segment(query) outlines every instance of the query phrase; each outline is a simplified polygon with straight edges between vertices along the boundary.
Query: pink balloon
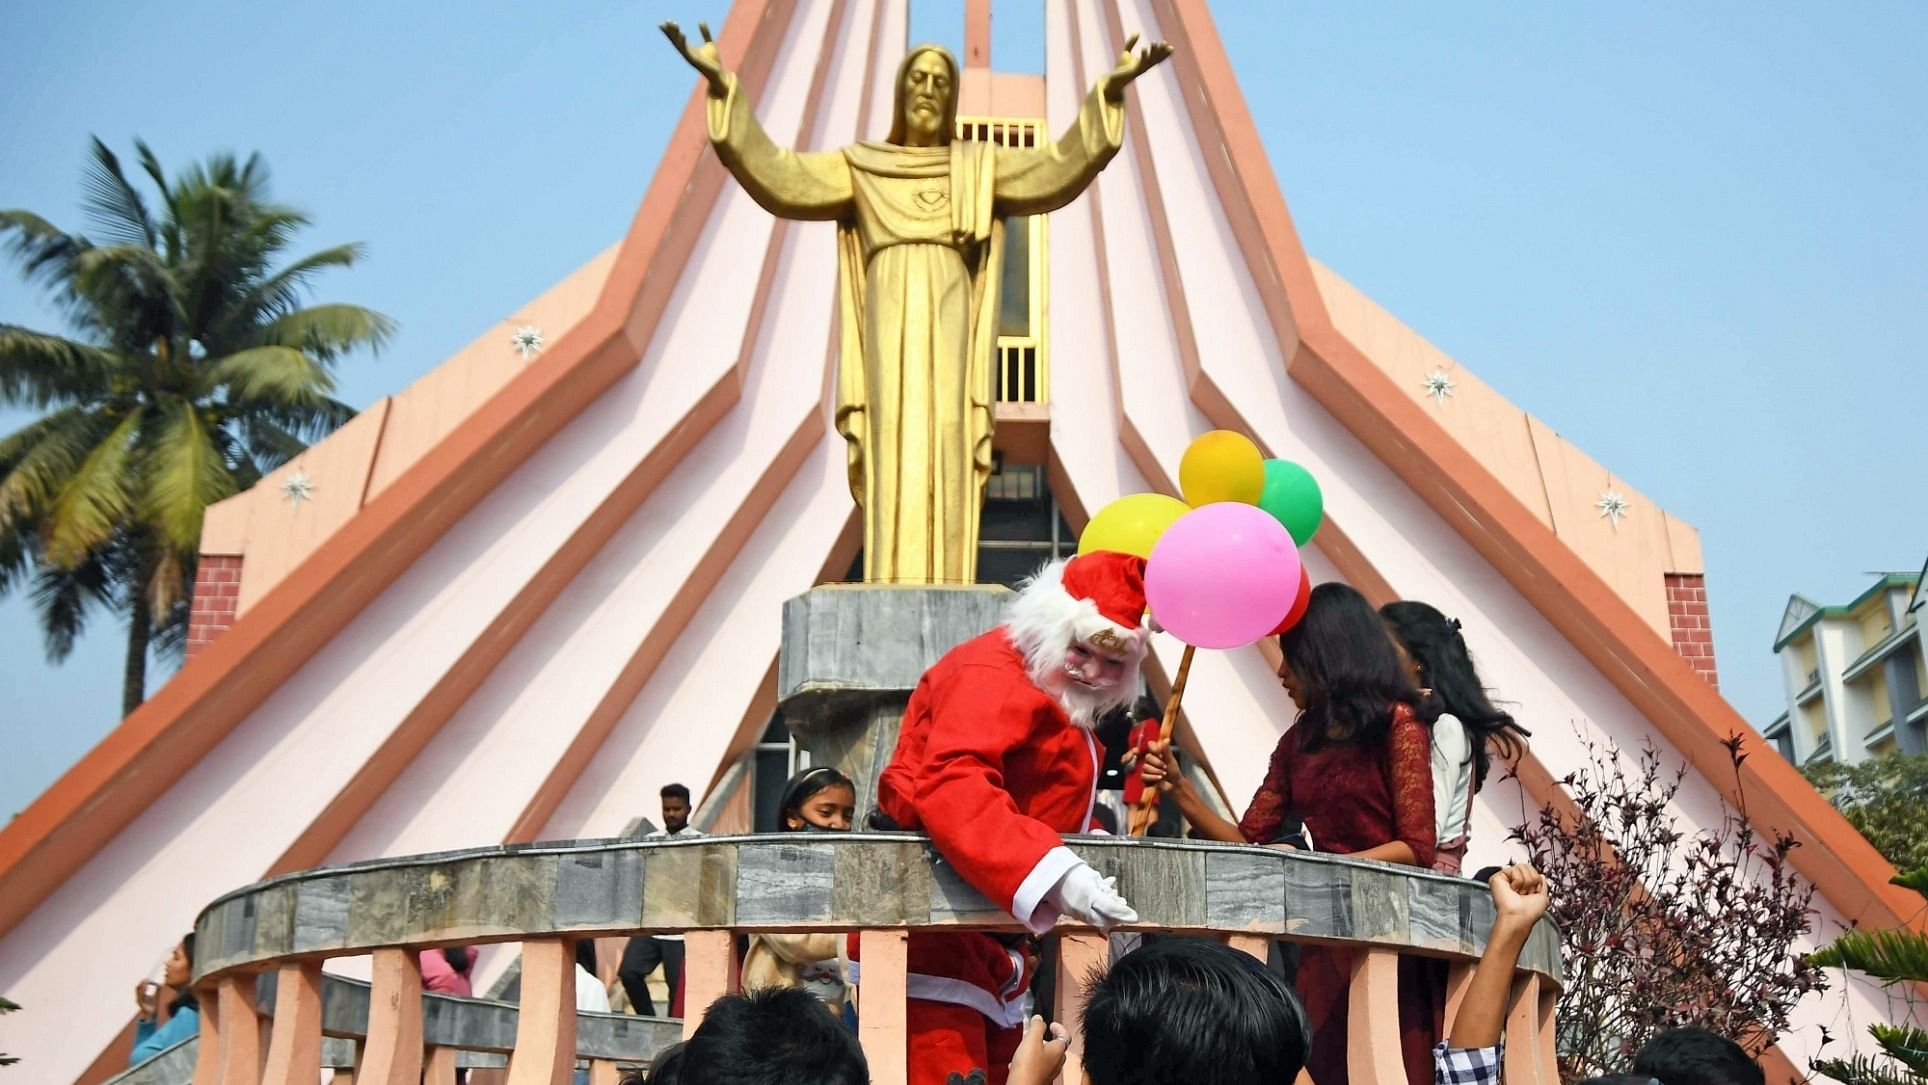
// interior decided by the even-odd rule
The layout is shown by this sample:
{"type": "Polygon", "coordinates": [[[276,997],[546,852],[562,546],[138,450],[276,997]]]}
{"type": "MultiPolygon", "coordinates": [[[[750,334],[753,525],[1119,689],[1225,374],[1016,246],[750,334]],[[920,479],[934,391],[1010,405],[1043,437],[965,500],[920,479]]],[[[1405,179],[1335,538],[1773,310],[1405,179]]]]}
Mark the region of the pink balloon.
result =
{"type": "Polygon", "coordinates": [[[1158,624],[1185,642],[1203,648],[1224,649],[1248,645],[1270,634],[1292,607],[1300,582],[1300,556],[1290,534],[1276,518],[1254,505],[1223,501],[1197,508],[1175,521],[1159,539],[1147,563],[1145,582],[1148,604],[1158,624]]]}

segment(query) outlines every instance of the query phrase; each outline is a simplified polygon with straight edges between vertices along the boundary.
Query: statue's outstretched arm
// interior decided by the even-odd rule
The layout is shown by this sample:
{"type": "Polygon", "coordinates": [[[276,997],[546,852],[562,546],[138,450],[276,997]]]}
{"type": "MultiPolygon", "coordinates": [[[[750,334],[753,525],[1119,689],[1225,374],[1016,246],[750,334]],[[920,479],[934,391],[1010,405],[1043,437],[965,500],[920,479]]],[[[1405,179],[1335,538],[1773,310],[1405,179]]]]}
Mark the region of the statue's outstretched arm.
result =
{"type": "Polygon", "coordinates": [[[660,23],[660,29],[694,69],[704,76],[710,97],[723,98],[727,92],[727,72],[721,61],[719,52],[706,22],[698,22],[703,44],[692,47],[675,21],[660,23]]]}
{"type": "Polygon", "coordinates": [[[1108,101],[1121,104],[1125,88],[1132,82],[1171,56],[1173,48],[1169,43],[1161,41],[1151,43],[1142,51],[1135,51],[1140,36],[1134,33],[1128,39],[1113,70],[1100,78],[1095,89],[1108,101]]]}
{"type": "Polygon", "coordinates": [[[1058,209],[1077,197],[1121,148],[1124,132],[1124,90],[1131,82],[1169,57],[1173,49],[1165,42],[1155,42],[1137,51],[1138,36],[1132,35],[1114,68],[1095,83],[1073,124],[1053,144],[1035,148],[998,148],[996,194],[999,214],[1038,214],[1058,209]]]}
{"type": "Polygon", "coordinates": [[[843,217],[853,196],[847,165],[839,153],[801,153],[775,145],[760,126],[742,92],[737,76],[725,68],[707,24],[699,23],[702,44],[692,46],[675,22],[664,22],[660,28],[688,62],[705,79],[708,94],[707,113],[709,135],[718,157],[757,203],[776,216],[800,219],[834,219],[843,217]]]}

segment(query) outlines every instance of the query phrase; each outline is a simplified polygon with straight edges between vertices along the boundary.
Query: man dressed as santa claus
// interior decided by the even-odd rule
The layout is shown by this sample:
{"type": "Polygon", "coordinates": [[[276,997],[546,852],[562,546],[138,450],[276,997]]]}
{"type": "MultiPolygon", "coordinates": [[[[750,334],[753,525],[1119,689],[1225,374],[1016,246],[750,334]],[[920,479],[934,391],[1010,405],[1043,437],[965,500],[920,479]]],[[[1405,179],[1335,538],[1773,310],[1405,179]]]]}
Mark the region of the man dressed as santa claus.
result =
{"type": "MultiPolygon", "coordinates": [[[[1094,552],[1048,565],[1022,586],[1002,625],[951,650],[922,676],[909,701],[894,757],[879,778],[878,799],[881,811],[903,828],[928,832],[937,851],[963,878],[1037,935],[1047,931],[1061,915],[1101,928],[1138,919],[1114,886],[1065,846],[1060,834],[1090,831],[1102,750],[1091,728],[1105,713],[1134,699],[1147,640],[1142,559],[1122,553],[1094,552]]],[[[944,1085],[948,1076],[982,1068],[992,1085],[1005,1081],[1007,1065],[1022,1035],[1023,1004],[1037,956],[1033,936],[912,932],[908,946],[908,1060],[910,1085],[944,1085]]]]}

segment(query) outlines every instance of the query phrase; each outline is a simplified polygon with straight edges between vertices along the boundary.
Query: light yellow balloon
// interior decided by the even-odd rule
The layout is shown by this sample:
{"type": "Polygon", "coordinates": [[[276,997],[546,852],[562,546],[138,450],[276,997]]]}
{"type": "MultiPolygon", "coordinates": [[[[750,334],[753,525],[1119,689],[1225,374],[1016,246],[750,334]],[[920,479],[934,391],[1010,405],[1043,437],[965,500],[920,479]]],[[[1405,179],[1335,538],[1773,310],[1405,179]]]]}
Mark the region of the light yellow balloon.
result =
{"type": "Polygon", "coordinates": [[[1187,503],[1194,508],[1217,502],[1229,501],[1257,505],[1263,492],[1265,479],[1263,456],[1255,444],[1243,435],[1232,431],[1216,430],[1200,436],[1187,449],[1181,461],[1179,476],[1181,490],[1187,503]]]}
{"type": "Polygon", "coordinates": [[[1183,502],[1159,493],[1138,493],[1120,498],[1103,507],[1088,523],[1080,537],[1078,553],[1083,554],[1101,550],[1127,553],[1148,559],[1153,548],[1166,529],[1191,509],[1183,502]]]}

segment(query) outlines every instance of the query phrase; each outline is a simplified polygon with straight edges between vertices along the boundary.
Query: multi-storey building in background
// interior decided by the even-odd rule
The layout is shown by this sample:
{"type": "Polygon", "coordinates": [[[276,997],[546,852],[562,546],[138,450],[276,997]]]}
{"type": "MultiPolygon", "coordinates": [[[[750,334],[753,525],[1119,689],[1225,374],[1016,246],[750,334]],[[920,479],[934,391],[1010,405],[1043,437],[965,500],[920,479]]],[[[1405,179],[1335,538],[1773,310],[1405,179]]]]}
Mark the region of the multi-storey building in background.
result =
{"type": "Polygon", "coordinates": [[[1787,759],[1799,765],[1832,760],[1851,763],[1891,752],[1917,753],[1928,749],[1928,649],[1920,621],[1928,609],[1927,567],[1920,573],[1885,573],[1853,600],[1843,605],[1821,605],[1797,593],[1790,598],[1773,649],[1781,657],[1788,709],[1763,731],[1787,759]]]}

